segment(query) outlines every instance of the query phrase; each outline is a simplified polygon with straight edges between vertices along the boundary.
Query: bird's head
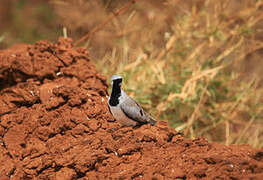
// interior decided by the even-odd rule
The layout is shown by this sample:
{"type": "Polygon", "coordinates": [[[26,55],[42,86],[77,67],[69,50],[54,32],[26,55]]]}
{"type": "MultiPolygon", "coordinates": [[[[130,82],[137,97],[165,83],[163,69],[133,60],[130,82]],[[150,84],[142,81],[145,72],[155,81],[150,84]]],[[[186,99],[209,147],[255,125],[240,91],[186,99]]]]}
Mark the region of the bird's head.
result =
{"type": "Polygon", "coordinates": [[[122,84],[122,77],[119,75],[113,75],[111,79],[111,84],[114,85],[116,84],[117,85],[121,86],[122,84]]]}

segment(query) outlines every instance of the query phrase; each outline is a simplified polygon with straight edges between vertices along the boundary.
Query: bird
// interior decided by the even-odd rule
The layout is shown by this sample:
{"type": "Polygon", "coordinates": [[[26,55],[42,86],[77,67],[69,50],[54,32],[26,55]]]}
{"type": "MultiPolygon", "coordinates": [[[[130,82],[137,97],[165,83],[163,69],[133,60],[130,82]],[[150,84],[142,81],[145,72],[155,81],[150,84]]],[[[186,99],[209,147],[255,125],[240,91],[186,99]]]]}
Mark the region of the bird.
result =
{"type": "Polygon", "coordinates": [[[124,92],[121,87],[122,83],[122,77],[119,75],[113,75],[111,79],[112,91],[110,96],[108,100],[108,107],[110,111],[113,116],[118,122],[124,126],[126,126],[137,127],[142,125],[147,124],[155,125],[156,121],[146,112],[143,109],[138,103],[124,92]]]}

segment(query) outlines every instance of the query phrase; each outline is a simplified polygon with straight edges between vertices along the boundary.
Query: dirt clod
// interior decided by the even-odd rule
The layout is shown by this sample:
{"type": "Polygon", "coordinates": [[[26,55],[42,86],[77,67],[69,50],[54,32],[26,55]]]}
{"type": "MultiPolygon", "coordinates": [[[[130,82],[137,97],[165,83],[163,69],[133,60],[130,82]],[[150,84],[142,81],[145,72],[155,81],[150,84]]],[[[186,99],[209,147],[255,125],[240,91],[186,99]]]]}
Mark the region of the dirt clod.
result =
{"type": "Polygon", "coordinates": [[[227,146],[208,142],[202,138],[191,140],[184,138],[164,122],[158,122],[156,126],[146,125],[136,129],[120,126],[109,113],[107,106],[107,85],[104,77],[98,73],[89,59],[89,54],[85,48],[73,48],[71,39],[60,38],[58,42],[54,44],[46,41],[40,41],[33,45],[22,44],[0,51],[0,179],[83,179],[87,178],[92,179],[263,179],[263,149],[254,150],[247,146],[227,146]]]}

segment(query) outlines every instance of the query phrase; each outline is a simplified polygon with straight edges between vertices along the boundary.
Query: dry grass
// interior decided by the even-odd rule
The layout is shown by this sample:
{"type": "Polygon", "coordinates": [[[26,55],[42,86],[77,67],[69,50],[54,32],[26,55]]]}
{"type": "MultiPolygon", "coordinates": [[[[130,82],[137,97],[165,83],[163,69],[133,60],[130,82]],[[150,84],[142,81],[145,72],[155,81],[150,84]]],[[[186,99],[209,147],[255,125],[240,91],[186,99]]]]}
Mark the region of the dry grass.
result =
{"type": "MultiPolygon", "coordinates": [[[[262,72],[261,68],[263,51],[263,0],[220,0],[216,1],[206,0],[193,0],[185,1],[175,0],[157,1],[137,0],[135,5],[131,5],[125,13],[110,21],[100,30],[95,33],[82,46],[89,48],[93,60],[99,69],[109,80],[112,74],[122,74],[125,79],[124,87],[127,92],[136,99],[159,120],[169,121],[172,127],[190,137],[204,136],[210,140],[228,144],[238,144],[247,143],[254,147],[263,147],[262,96],[262,72]]],[[[82,36],[111,16],[113,11],[122,7],[128,1],[115,1],[111,0],[99,1],[73,1],[52,0],[50,3],[57,15],[59,22],[68,29],[67,35],[77,40],[82,36]]]]}
{"type": "MultiPolygon", "coordinates": [[[[137,100],[158,119],[168,121],[176,130],[183,131],[188,137],[204,136],[211,140],[229,144],[249,143],[254,147],[263,146],[262,100],[262,80],[260,73],[250,73],[252,69],[245,70],[248,56],[262,49],[263,45],[262,40],[257,38],[257,34],[262,33],[260,26],[263,22],[263,1],[212,1],[185,1],[173,0],[151,2],[140,0],[124,14],[113,20],[84,45],[94,51],[94,47],[105,46],[101,48],[104,53],[96,53],[92,54],[98,68],[109,79],[112,74],[122,74],[125,78],[124,86],[127,92],[137,100]],[[103,40],[98,36],[103,36],[103,40]]],[[[104,9],[104,16],[105,20],[111,14],[104,9]]],[[[93,4],[97,9],[103,6],[93,4]]],[[[83,5],[90,7],[89,3],[83,5]]],[[[92,16],[92,12],[86,14],[92,16]]],[[[256,68],[256,64],[250,68],[256,68]]],[[[254,62],[259,64],[262,62],[254,62]]]]}

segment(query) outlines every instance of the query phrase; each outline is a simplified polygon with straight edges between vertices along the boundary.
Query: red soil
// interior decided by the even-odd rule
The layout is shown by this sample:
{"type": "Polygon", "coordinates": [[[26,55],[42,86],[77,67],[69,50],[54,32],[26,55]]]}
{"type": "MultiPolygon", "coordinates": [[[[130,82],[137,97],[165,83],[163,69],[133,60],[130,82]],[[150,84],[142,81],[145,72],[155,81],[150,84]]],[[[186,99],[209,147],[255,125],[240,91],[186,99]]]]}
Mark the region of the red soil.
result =
{"type": "Polygon", "coordinates": [[[42,40],[34,45],[17,45],[5,50],[0,51],[0,179],[118,179],[263,179],[263,149],[254,150],[247,146],[227,146],[215,143],[210,143],[202,138],[189,140],[182,137],[164,122],[158,122],[156,126],[145,125],[137,129],[123,128],[116,122],[110,114],[107,107],[107,85],[104,77],[99,74],[89,59],[87,50],[80,48],[73,48],[71,39],[61,39],[55,44],[42,40]]]}

